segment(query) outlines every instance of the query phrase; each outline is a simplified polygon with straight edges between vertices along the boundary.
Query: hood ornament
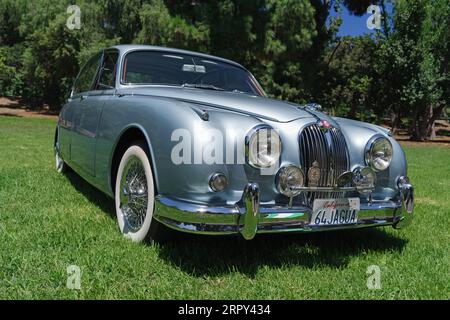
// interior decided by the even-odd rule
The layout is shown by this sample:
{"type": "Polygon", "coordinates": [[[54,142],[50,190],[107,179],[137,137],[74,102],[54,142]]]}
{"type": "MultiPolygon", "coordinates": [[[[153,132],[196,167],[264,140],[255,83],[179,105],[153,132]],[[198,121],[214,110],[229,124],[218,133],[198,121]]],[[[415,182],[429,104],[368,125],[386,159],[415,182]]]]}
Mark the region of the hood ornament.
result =
{"type": "Polygon", "coordinates": [[[309,103],[304,105],[305,108],[311,111],[321,111],[322,107],[320,104],[314,103],[309,103]]]}

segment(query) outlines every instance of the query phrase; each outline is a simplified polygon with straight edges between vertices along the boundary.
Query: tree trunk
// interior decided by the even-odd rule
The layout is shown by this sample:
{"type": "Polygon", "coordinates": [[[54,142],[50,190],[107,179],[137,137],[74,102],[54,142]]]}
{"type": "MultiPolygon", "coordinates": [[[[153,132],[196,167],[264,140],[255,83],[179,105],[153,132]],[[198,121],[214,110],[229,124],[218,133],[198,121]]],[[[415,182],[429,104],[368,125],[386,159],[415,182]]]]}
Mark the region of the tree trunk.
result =
{"type": "Polygon", "coordinates": [[[348,113],[348,118],[357,120],[356,114],[357,115],[358,100],[354,93],[351,103],[350,108],[350,109],[348,113]]]}
{"type": "Polygon", "coordinates": [[[396,134],[398,129],[399,129],[400,124],[401,120],[400,111],[397,110],[391,113],[391,130],[392,134],[396,134]]]}
{"type": "Polygon", "coordinates": [[[414,131],[411,139],[418,141],[433,140],[436,136],[434,124],[436,120],[442,112],[445,104],[441,103],[436,109],[431,105],[427,106],[423,112],[415,112],[414,119],[414,126],[413,124],[414,131]]]}
{"type": "Polygon", "coordinates": [[[428,133],[428,136],[429,140],[433,140],[436,139],[435,122],[434,120],[430,127],[430,129],[428,133]]]}
{"type": "Polygon", "coordinates": [[[419,125],[418,126],[419,121],[419,117],[418,106],[416,106],[413,111],[412,118],[412,129],[411,127],[410,132],[411,136],[410,139],[416,141],[420,141],[419,125]]]}

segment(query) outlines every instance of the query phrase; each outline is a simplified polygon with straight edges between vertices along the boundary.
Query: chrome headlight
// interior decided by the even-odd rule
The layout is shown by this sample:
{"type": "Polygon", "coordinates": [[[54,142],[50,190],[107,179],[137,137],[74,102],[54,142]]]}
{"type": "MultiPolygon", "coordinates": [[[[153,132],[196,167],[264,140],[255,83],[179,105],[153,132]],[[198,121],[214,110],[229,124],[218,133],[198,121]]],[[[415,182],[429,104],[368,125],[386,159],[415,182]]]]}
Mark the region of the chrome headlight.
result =
{"type": "Polygon", "coordinates": [[[302,170],[296,166],[290,165],[280,169],[277,175],[277,187],[280,193],[288,197],[293,197],[297,195],[301,192],[300,188],[304,186],[304,174],[302,170]]]}
{"type": "Polygon", "coordinates": [[[251,132],[247,137],[246,143],[247,153],[247,160],[250,165],[257,168],[267,168],[271,167],[277,163],[279,159],[281,152],[281,142],[280,138],[278,134],[275,130],[268,127],[259,127],[251,132]]]}
{"type": "Polygon", "coordinates": [[[370,140],[366,147],[365,156],[365,161],[373,170],[377,171],[381,171],[385,170],[389,167],[392,160],[393,154],[393,149],[392,145],[388,139],[382,136],[376,136],[370,140]]]}

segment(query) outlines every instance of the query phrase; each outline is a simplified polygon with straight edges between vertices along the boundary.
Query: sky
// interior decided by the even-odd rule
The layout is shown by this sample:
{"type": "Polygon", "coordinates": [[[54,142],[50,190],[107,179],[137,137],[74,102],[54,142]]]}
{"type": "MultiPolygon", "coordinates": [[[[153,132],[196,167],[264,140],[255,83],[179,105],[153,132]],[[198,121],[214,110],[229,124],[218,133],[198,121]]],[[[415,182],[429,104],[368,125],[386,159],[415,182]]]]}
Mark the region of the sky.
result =
{"type": "MultiPolygon", "coordinates": [[[[372,30],[367,27],[367,21],[371,14],[367,13],[360,17],[350,14],[346,7],[342,8],[342,13],[337,13],[331,10],[331,16],[334,17],[341,15],[343,19],[343,23],[340,27],[338,34],[338,36],[359,36],[359,35],[375,33],[375,30],[372,30]]],[[[392,12],[392,6],[389,2],[386,7],[388,12],[392,12]]]]}

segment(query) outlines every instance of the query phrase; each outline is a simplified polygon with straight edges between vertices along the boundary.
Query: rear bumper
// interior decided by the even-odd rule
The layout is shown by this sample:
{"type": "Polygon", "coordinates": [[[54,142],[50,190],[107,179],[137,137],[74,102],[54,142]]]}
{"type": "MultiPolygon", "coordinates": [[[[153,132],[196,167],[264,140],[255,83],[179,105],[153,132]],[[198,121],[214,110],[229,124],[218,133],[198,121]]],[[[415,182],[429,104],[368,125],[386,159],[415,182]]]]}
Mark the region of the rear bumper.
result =
{"type": "Polygon", "coordinates": [[[240,233],[245,239],[250,240],[258,233],[307,232],[326,231],[333,230],[392,225],[396,228],[402,228],[411,223],[414,203],[413,188],[409,183],[398,184],[402,195],[401,201],[396,202],[392,201],[374,202],[367,204],[362,204],[357,223],[355,224],[332,226],[311,226],[309,222],[311,215],[311,207],[296,207],[290,208],[273,205],[269,206],[261,205],[259,198],[260,193],[258,184],[254,183],[247,184],[243,192],[242,200],[233,205],[220,207],[216,206],[207,206],[158,196],[156,199],[154,217],[160,222],[171,228],[181,231],[193,233],[216,235],[235,234],[240,233]]]}

